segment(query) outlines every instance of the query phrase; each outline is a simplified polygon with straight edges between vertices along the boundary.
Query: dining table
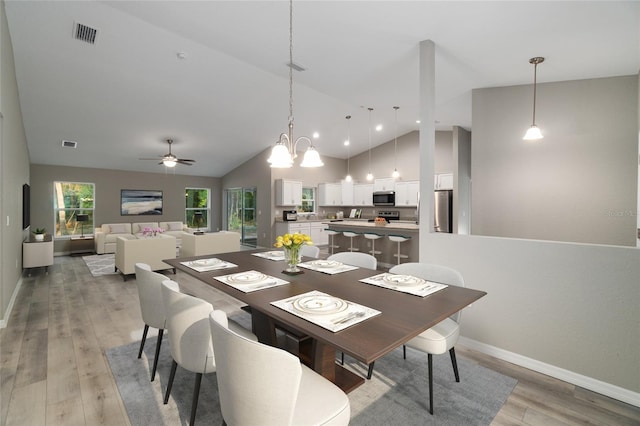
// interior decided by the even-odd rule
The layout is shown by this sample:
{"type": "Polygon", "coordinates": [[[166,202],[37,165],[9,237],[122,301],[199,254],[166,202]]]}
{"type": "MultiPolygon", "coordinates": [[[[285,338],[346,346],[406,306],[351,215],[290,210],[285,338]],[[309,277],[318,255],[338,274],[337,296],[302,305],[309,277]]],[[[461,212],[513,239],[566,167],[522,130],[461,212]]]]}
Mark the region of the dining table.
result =
{"type": "MultiPolygon", "coordinates": [[[[364,378],[336,362],[336,351],[340,351],[367,365],[383,357],[416,336],[486,295],[484,291],[450,285],[424,297],[362,282],[382,272],[365,268],[351,268],[339,273],[327,273],[320,270],[304,269],[298,274],[290,274],[285,271],[287,265],[284,261],[262,256],[269,249],[255,249],[209,255],[162,260],[167,264],[246,304],[251,313],[252,329],[260,342],[279,347],[278,331],[284,330],[286,337],[300,343],[295,351],[288,349],[300,357],[301,361],[348,393],[365,382],[364,378]],[[355,320],[336,331],[322,326],[283,308],[282,302],[310,292],[320,292],[377,314],[355,320]],[[269,277],[268,285],[249,291],[242,291],[239,286],[230,285],[222,279],[230,274],[240,274],[247,271],[258,272],[269,277]],[[207,259],[214,259],[226,263],[221,269],[192,267],[207,259]]],[[[310,262],[316,259],[303,257],[302,262],[310,262]]]]}

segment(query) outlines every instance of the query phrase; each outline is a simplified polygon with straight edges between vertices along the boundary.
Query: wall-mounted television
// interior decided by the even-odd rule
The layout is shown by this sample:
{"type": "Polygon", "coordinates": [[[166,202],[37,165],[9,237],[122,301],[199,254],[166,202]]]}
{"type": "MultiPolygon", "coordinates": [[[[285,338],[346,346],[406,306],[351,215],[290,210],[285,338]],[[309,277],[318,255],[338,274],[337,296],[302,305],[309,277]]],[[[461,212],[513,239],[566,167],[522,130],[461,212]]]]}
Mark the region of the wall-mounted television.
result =
{"type": "Polygon", "coordinates": [[[22,193],[23,199],[22,220],[23,230],[30,226],[30,187],[27,183],[23,184],[22,193]]]}

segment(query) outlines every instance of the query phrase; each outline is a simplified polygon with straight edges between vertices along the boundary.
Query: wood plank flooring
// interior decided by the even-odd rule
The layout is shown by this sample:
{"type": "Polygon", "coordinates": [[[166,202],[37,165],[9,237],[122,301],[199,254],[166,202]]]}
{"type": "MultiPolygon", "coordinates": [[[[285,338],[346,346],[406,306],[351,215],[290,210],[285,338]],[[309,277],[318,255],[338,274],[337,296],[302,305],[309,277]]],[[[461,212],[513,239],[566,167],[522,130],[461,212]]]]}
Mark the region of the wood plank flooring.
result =
{"type": "MultiPolygon", "coordinates": [[[[0,331],[0,426],[27,425],[126,425],[130,424],[105,356],[105,349],[138,341],[141,337],[143,326],[139,311],[138,297],[134,278],[124,281],[119,274],[93,278],[80,257],[57,257],[47,273],[41,268],[34,270],[32,277],[26,275],[6,328],[0,331]]],[[[500,425],[640,425],[640,409],[558,380],[459,346],[458,354],[518,380],[518,384],[492,424],[500,425]]],[[[169,279],[177,279],[184,291],[202,298],[231,314],[241,307],[237,301],[184,274],[168,274],[169,279]]]]}

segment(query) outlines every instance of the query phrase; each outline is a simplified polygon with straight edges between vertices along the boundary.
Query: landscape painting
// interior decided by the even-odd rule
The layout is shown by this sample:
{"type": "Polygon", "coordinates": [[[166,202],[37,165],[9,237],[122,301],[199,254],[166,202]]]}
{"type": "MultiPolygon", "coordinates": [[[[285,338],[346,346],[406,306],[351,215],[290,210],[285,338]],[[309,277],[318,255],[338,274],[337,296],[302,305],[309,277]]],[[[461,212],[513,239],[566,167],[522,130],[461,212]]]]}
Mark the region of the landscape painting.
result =
{"type": "Polygon", "coordinates": [[[163,192],[159,190],[123,190],[121,192],[121,215],[161,215],[163,210],[163,192]]]}

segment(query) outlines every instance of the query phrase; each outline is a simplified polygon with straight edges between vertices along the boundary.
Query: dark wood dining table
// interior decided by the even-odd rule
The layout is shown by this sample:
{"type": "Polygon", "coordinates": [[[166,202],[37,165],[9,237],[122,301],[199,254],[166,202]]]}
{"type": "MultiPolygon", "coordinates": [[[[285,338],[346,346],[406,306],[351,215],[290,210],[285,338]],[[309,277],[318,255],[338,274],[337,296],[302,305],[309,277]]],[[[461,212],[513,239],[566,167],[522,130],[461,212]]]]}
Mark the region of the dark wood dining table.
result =
{"type": "MultiPolygon", "coordinates": [[[[163,260],[164,262],[241,301],[249,306],[252,314],[252,327],[260,342],[277,346],[276,328],[292,331],[301,341],[298,356],[311,368],[336,384],[348,393],[364,382],[364,378],[336,363],[336,349],[366,364],[376,361],[414,337],[484,296],[486,292],[451,285],[424,298],[358,281],[381,272],[364,268],[332,275],[306,269],[299,275],[284,274],[285,262],[254,256],[254,253],[268,250],[257,249],[211,255],[163,260]],[[378,310],[382,313],[338,332],[333,332],[272,305],[271,302],[306,293],[314,289],[339,298],[378,310]],[[215,279],[213,277],[252,270],[289,281],[289,284],[266,288],[246,293],[215,279]],[[201,272],[181,264],[183,262],[214,257],[238,265],[233,268],[201,272]]],[[[303,262],[314,259],[303,258],[303,262]]]]}

